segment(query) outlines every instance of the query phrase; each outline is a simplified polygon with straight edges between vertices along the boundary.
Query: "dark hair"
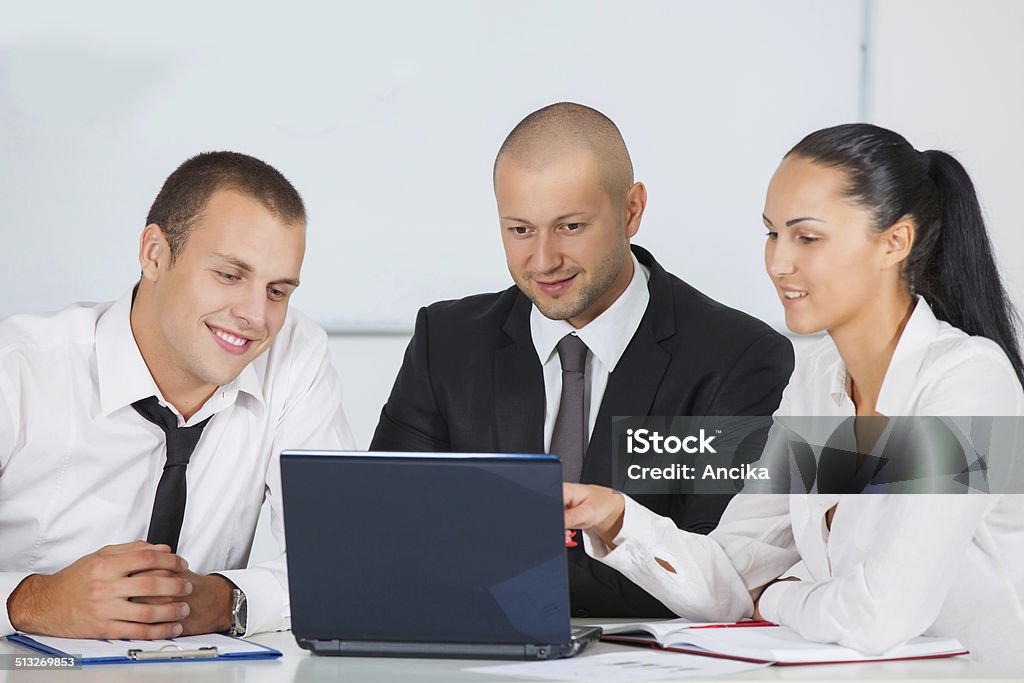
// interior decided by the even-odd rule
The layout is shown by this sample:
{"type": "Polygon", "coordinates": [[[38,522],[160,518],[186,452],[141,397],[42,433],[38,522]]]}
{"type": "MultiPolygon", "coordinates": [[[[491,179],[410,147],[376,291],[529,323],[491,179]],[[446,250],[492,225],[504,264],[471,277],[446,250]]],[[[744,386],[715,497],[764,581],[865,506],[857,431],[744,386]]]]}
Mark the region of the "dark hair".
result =
{"type": "Polygon", "coordinates": [[[185,161],[166,179],[147,215],[146,224],[157,224],[163,229],[169,245],[171,262],[176,260],[196,220],[201,214],[210,198],[217,190],[230,189],[249,195],[263,203],[270,212],[288,224],[304,225],[306,221],[305,207],[301,197],[292,184],[277,170],[259,159],[240,153],[225,151],[213,151],[199,154],[185,161]]]}
{"type": "Polygon", "coordinates": [[[1020,381],[1024,384],[1024,369],[1016,332],[1018,319],[1000,279],[974,186],[962,165],[948,153],[934,150],[919,152],[896,132],[868,124],[846,124],[817,131],[804,138],[788,154],[843,171],[848,179],[846,198],[871,211],[875,230],[884,231],[904,217],[914,222],[916,233],[910,254],[903,265],[903,277],[912,293],[925,297],[937,316],[971,335],[985,336],[1004,350],[1020,381]]]}

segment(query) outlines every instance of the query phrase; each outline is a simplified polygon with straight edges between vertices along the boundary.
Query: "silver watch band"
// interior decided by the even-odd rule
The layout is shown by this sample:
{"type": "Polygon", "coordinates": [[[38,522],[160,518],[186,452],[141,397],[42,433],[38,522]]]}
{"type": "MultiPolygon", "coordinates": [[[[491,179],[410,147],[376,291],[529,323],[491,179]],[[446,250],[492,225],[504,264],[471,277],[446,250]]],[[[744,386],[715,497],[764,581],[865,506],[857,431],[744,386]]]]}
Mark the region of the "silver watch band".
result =
{"type": "Polygon", "coordinates": [[[232,636],[241,636],[245,634],[247,623],[247,602],[245,594],[241,589],[234,587],[232,590],[231,622],[228,634],[232,636]]]}

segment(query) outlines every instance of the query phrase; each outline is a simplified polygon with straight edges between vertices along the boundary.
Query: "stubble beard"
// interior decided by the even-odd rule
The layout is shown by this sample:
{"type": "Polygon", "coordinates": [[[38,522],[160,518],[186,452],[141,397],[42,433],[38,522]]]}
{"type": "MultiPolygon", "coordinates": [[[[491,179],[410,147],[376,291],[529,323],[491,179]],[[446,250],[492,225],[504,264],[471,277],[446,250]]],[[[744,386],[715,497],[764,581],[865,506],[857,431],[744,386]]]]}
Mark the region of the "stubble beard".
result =
{"type": "MultiPolygon", "coordinates": [[[[567,301],[545,298],[528,287],[524,287],[524,283],[516,283],[544,316],[552,320],[567,320],[578,317],[596,304],[615,282],[624,266],[625,254],[613,254],[593,268],[593,276],[582,284],[579,294],[572,300],[567,301]]],[[[526,283],[532,283],[532,274],[528,273],[523,276],[526,283]]],[[[580,270],[575,277],[586,276],[588,271],[580,270]]]]}

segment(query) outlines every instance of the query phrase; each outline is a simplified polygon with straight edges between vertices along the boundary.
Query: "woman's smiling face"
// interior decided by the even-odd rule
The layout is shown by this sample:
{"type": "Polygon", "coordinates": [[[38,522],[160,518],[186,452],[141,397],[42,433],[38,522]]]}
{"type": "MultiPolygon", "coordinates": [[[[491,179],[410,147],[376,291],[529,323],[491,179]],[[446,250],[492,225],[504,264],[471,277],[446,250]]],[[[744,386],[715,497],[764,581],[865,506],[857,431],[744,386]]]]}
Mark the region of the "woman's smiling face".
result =
{"type": "Polygon", "coordinates": [[[826,330],[832,332],[844,326],[870,320],[879,297],[891,295],[892,279],[883,276],[889,261],[886,257],[886,233],[874,230],[870,209],[855,204],[846,196],[847,176],[842,170],[815,163],[798,156],[789,156],[783,160],[773,176],[768,187],[763,218],[768,233],[765,249],[765,266],[784,306],[787,328],[800,335],[826,330]]]}

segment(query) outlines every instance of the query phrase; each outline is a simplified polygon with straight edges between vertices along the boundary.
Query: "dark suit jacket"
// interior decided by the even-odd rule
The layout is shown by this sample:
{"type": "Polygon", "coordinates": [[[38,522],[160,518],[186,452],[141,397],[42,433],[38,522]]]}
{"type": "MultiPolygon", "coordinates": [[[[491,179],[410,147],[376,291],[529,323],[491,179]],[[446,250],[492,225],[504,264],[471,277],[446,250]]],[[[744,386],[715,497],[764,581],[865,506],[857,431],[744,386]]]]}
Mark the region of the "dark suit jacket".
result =
{"type": "MultiPolygon", "coordinates": [[[[500,292],[435,303],[419,311],[414,334],[370,447],[379,451],[544,453],[543,439],[545,400],[542,368],[532,341],[529,320],[532,303],[516,286],[500,292]]],[[[581,482],[610,486],[612,482],[612,416],[694,416],[769,415],[776,409],[793,368],[793,350],[789,341],[758,320],[712,300],[664,270],[645,249],[632,246],[638,260],[650,269],[648,307],[638,328],[609,379],[584,461],[581,482]]],[[[665,606],[616,571],[586,556],[581,544],[568,555],[573,616],[674,616],[665,606]]],[[[708,495],[652,495],[636,499],[657,513],[673,518],[680,528],[706,534],[717,525],[729,497],[708,495]]]]}

